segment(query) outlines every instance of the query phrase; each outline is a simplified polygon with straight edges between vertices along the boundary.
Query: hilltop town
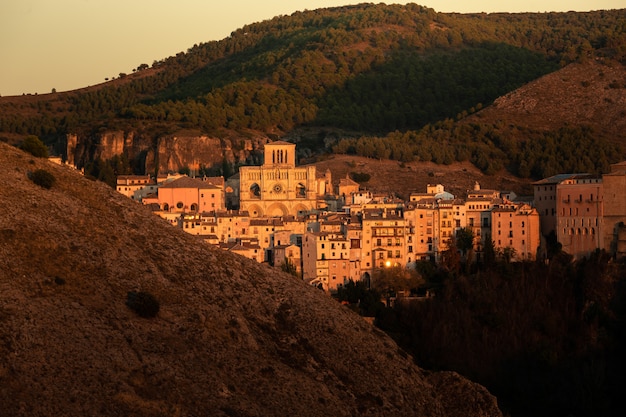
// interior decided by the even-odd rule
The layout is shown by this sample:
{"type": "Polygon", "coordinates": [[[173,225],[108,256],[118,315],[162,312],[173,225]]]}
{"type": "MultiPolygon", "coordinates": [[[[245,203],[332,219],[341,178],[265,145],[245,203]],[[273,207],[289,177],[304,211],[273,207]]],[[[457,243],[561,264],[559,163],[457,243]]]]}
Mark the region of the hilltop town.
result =
{"type": "Polygon", "coordinates": [[[257,261],[279,267],[289,266],[308,283],[332,293],[352,281],[363,281],[369,285],[376,270],[390,267],[415,268],[417,262],[441,263],[447,254],[455,253],[465,261],[480,262],[491,253],[512,262],[547,260],[549,245],[557,245],[574,257],[584,257],[600,248],[616,256],[626,255],[626,206],[623,196],[626,191],[626,162],[613,165],[610,174],[565,173],[534,182],[534,196],[518,196],[512,191],[483,189],[478,183],[463,196],[456,196],[445,190],[445,184],[415,184],[416,189],[406,201],[387,195],[379,195],[363,189],[349,177],[334,180],[331,172],[318,173],[315,166],[296,167],[296,144],[276,140],[265,145],[263,165],[241,167],[239,173],[229,178],[217,177],[192,178],[186,175],[146,176],[118,176],[117,191],[152,208],[152,211],[188,233],[200,236],[208,243],[257,261]]]}

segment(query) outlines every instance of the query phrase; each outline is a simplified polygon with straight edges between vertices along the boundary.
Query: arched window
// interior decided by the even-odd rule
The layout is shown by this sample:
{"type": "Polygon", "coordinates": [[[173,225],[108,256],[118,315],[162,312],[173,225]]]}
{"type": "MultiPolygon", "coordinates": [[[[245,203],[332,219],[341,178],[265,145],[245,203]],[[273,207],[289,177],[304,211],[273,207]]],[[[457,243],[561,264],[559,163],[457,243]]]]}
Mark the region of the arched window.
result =
{"type": "Polygon", "coordinates": [[[257,183],[253,183],[250,187],[250,197],[253,198],[260,198],[261,191],[260,187],[257,183]]]}
{"type": "Polygon", "coordinates": [[[191,211],[196,212],[198,211],[198,204],[194,203],[190,206],[191,211]]]}
{"type": "Polygon", "coordinates": [[[306,196],[306,187],[301,183],[299,183],[296,188],[296,198],[305,198],[306,196]]]}

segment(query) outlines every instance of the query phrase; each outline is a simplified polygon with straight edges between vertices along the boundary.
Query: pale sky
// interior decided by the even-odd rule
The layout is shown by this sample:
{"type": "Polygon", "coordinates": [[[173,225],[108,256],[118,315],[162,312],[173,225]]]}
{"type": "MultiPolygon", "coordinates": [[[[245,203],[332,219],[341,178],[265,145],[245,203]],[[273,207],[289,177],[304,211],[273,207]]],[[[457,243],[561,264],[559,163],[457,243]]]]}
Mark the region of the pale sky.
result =
{"type": "MultiPolygon", "coordinates": [[[[365,1],[333,0],[197,0],[0,0],[0,95],[5,96],[27,93],[48,93],[54,88],[60,92],[97,84],[120,73],[129,73],[141,63],[151,65],[154,61],[166,58],[200,43],[223,39],[242,26],[299,11],[361,3],[365,1]]],[[[514,12],[581,11],[626,8],[626,0],[529,0],[525,1],[489,0],[425,0],[412,2],[435,9],[439,12],[514,12]]],[[[384,3],[409,3],[405,1],[385,1],[384,3]]]]}

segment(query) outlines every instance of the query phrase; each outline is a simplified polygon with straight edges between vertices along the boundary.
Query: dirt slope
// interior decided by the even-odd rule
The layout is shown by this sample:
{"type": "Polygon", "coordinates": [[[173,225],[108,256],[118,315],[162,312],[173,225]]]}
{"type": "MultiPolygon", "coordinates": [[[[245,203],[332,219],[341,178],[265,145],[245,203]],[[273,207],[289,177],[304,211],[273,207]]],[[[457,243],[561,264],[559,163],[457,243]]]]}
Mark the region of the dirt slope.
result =
{"type": "Polygon", "coordinates": [[[592,128],[597,136],[623,144],[626,140],[626,66],[613,61],[597,59],[581,63],[574,63],[531,82],[526,85],[499,98],[490,106],[464,120],[464,123],[478,122],[483,123],[490,122],[542,130],[556,130],[564,126],[586,125],[592,128]]]}
{"type": "Polygon", "coordinates": [[[212,248],[168,224],[101,183],[92,182],[66,168],[49,164],[0,143],[0,392],[1,415],[14,416],[275,416],[379,416],[500,416],[496,401],[485,389],[452,373],[428,374],[420,369],[385,335],[325,295],[276,270],[212,248]],[[160,302],[161,310],[155,319],[140,318],[125,305],[128,290],[150,291],[160,302]],[[28,172],[43,167],[58,179],[49,191],[29,181],[28,172]]]}

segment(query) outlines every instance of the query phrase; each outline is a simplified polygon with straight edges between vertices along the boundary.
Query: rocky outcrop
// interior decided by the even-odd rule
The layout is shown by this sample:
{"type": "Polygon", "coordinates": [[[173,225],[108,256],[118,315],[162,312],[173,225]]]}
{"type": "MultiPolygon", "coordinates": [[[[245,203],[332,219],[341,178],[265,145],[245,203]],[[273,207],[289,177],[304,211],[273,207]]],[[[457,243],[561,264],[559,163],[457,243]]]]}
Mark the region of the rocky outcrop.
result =
{"type": "Polygon", "coordinates": [[[106,131],[95,134],[86,135],[70,134],[66,135],[66,157],[69,165],[82,167],[97,159],[108,160],[118,156],[124,155],[137,166],[143,167],[143,173],[154,173],[157,168],[160,173],[169,172],[177,172],[184,167],[194,170],[219,166],[225,161],[231,164],[243,163],[255,152],[262,148],[262,144],[269,140],[265,137],[250,138],[230,135],[220,138],[197,134],[167,135],[153,138],[145,133],[136,131],[106,131]]]}
{"type": "Polygon", "coordinates": [[[483,388],[455,374],[424,373],[389,337],[323,293],[278,270],[214,248],[153,215],[148,209],[118,194],[104,184],[88,180],[67,168],[36,159],[0,142],[0,201],[3,207],[0,232],[0,414],[14,416],[123,416],[284,416],[501,416],[495,398],[483,388]],[[158,315],[150,319],[140,317],[125,305],[129,291],[147,291],[161,303],[158,315]],[[58,179],[51,189],[40,188],[28,179],[28,172],[42,167],[58,179]]]}
{"type": "Polygon", "coordinates": [[[193,170],[198,170],[202,167],[211,167],[215,165],[220,165],[225,159],[230,162],[235,162],[231,147],[229,142],[223,142],[221,139],[207,136],[171,136],[159,138],[156,150],[152,149],[148,150],[146,161],[146,172],[154,172],[156,163],[158,164],[159,172],[175,172],[183,167],[187,167],[193,170]]]}

